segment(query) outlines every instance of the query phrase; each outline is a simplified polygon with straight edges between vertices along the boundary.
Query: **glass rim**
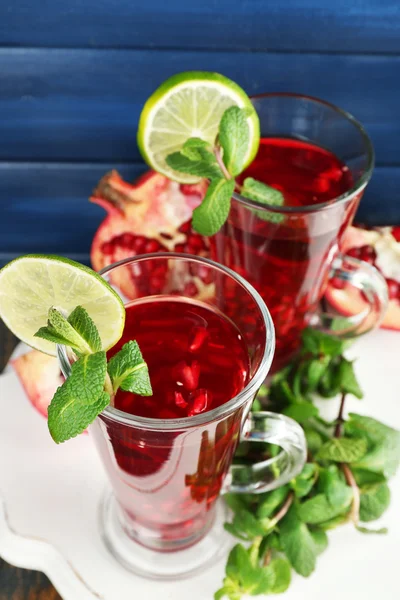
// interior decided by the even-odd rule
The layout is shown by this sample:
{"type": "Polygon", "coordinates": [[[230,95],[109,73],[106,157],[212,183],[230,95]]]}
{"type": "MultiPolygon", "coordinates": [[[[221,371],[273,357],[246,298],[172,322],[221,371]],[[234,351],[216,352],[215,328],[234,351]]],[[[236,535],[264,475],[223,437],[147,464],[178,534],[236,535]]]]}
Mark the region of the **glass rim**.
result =
{"type": "MultiPolygon", "coordinates": [[[[169,252],[159,252],[155,253],[142,254],[119,261],[108,266],[98,272],[103,276],[115,269],[130,263],[156,259],[174,259],[202,263],[207,265],[231,277],[250,294],[258,307],[265,324],[266,332],[266,338],[264,352],[257,370],[246,386],[238,394],[222,405],[218,407],[195,416],[172,419],[160,419],[131,415],[110,405],[105,408],[99,416],[123,424],[145,428],[147,430],[158,430],[175,431],[190,428],[209,423],[229,414],[241,406],[251,395],[255,395],[268,374],[274,354],[275,346],[275,331],[271,315],[263,299],[253,286],[241,276],[230,269],[210,259],[185,253],[169,252]]],[[[57,345],[58,356],[62,372],[67,371],[70,367],[65,346],[57,345]]]]}
{"type": "Polygon", "coordinates": [[[338,107],[334,104],[310,95],[287,92],[272,92],[270,93],[263,93],[251,96],[250,100],[261,100],[265,98],[274,98],[282,97],[306,100],[313,103],[327,107],[352,124],[360,133],[364,143],[367,156],[367,165],[364,171],[350,189],[330,201],[324,202],[310,206],[297,207],[289,206],[278,206],[258,203],[243,196],[234,191],[232,197],[240,203],[254,209],[289,215],[296,214],[314,213],[350,200],[365,188],[371,177],[375,162],[375,154],[372,142],[366,130],[360,122],[350,113],[338,107]]]}

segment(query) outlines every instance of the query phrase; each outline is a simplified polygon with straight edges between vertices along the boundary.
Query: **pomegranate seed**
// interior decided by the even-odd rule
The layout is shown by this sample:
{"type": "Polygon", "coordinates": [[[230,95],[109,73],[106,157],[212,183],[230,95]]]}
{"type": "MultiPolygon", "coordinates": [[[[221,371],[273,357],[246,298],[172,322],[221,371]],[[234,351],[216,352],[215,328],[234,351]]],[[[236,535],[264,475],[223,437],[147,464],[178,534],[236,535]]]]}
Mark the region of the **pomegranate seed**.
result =
{"type": "Polygon", "coordinates": [[[196,185],[186,184],[180,184],[180,190],[182,194],[189,196],[196,196],[201,197],[202,194],[196,185]]]}
{"type": "Polygon", "coordinates": [[[165,278],[163,277],[153,277],[152,275],[151,281],[151,285],[152,293],[155,293],[160,292],[163,290],[165,283],[165,278]]]}
{"type": "Polygon", "coordinates": [[[145,248],[145,252],[147,253],[151,253],[158,252],[160,248],[160,244],[155,240],[149,240],[146,244],[145,248]]]}
{"type": "Polygon", "coordinates": [[[184,244],[177,244],[174,249],[175,252],[181,253],[185,252],[185,249],[184,244]]]}
{"type": "Polygon", "coordinates": [[[188,239],[187,243],[188,247],[188,252],[191,253],[195,254],[204,247],[204,243],[202,239],[199,235],[191,235],[188,239]]]}
{"type": "Polygon", "coordinates": [[[396,240],[398,242],[400,242],[400,226],[397,226],[392,228],[392,232],[391,232],[393,236],[396,240]]]}
{"type": "Polygon", "coordinates": [[[146,242],[147,242],[146,238],[142,236],[137,236],[134,241],[133,248],[137,254],[139,254],[145,251],[146,242]]]}
{"type": "Polygon", "coordinates": [[[360,259],[361,255],[361,247],[352,247],[354,248],[350,248],[347,252],[347,255],[352,257],[360,259]]]}
{"type": "Polygon", "coordinates": [[[212,270],[207,266],[205,265],[199,265],[198,270],[198,275],[205,284],[208,284],[212,282],[214,277],[212,270]]]}
{"type": "Polygon", "coordinates": [[[119,244],[124,247],[129,249],[135,246],[135,236],[129,233],[125,233],[120,236],[119,237],[119,244]]]}
{"type": "Polygon", "coordinates": [[[190,283],[186,284],[183,290],[183,294],[189,297],[193,297],[197,295],[198,294],[198,290],[196,286],[193,282],[188,282],[190,283]]]}
{"type": "Polygon", "coordinates": [[[114,248],[113,243],[111,242],[105,242],[104,244],[103,242],[101,249],[103,253],[108,255],[112,255],[114,248]]]}
{"type": "Polygon", "coordinates": [[[376,259],[376,253],[373,247],[369,245],[365,245],[360,248],[360,257],[364,262],[368,262],[370,264],[374,264],[374,263],[376,259]]]}
{"type": "Polygon", "coordinates": [[[191,352],[195,352],[200,349],[204,342],[208,336],[208,333],[205,327],[195,326],[192,330],[190,334],[189,343],[189,348],[191,352]]]}
{"type": "MultiPolygon", "coordinates": [[[[188,221],[186,222],[180,226],[179,231],[183,233],[188,233],[191,229],[191,221],[188,221]]],[[[181,188],[183,187],[181,186],[180,186],[181,188]]]]}
{"type": "Polygon", "coordinates": [[[180,408],[181,408],[185,409],[188,405],[188,403],[183,396],[181,392],[175,391],[174,395],[175,397],[175,404],[180,408]]]}
{"type": "Polygon", "coordinates": [[[387,279],[388,291],[389,298],[390,300],[400,298],[400,285],[396,280],[392,279],[387,279]]]}
{"type": "Polygon", "coordinates": [[[192,406],[188,413],[189,416],[193,416],[201,413],[205,411],[209,403],[211,394],[208,390],[201,388],[191,394],[192,406]]]}
{"type": "Polygon", "coordinates": [[[181,383],[184,387],[186,389],[190,391],[195,390],[198,386],[200,374],[200,363],[195,360],[190,365],[184,361],[179,362],[174,369],[174,375],[179,383],[181,383]]]}
{"type": "Polygon", "coordinates": [[[346,287],[346,283],[344,280],[337,277],[335,277],[331,279],[330,284],[337,289],[344,289],[345,285],[346,287]]]}

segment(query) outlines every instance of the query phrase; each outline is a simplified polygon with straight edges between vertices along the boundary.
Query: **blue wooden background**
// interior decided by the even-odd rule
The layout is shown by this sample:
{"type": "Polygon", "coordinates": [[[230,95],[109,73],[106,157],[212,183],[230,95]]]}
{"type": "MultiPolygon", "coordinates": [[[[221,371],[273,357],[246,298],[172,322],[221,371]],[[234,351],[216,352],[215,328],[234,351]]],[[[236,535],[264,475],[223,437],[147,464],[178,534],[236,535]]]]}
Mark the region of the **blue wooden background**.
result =
{"type": "Polygon", "coordinates": [[[1,0],[0,10],[0,264],[23,252],[56,252],[87,260],[92,236],[104,213],[100,208],[88,203],[88,196],[102,174],[114,166],[130,179],[144,171],[135,143],[138,114],[146,97],[168,76],[181,70],[201,69],[218,71],[234,79],[250,93],[282,90],[315,95],[335,103],[353,113],[367,127],[376,148],[377,164],[374,175],[360,208],[358,219],[373,224],[400,223],[400,0],[178,0],[1,0]]]}

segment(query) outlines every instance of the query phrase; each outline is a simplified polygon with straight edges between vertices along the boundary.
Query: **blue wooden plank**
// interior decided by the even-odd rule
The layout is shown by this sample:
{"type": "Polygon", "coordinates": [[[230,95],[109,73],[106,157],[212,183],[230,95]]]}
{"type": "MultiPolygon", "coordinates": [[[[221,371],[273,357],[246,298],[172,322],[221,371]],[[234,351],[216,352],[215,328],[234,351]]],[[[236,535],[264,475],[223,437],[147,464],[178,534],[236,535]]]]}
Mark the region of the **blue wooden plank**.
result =
{"type": "MultiPolygon", "coordinates": [[[[83,259],[88,255],[93,235],[105,214],[101,208],[88,202],[88,198],[93,188],[104,173],[112,168],[117,168],[126,179],[132,180],[144,171],[144,166],[138,163],[117,165],[95,164],[68,164],[0,163],[0,208],[2,216],[0,222],[0,261],[22,253],[35,252],[51,252],[73,256],[83,259]]],[[[357,220],[369,224],[400,224],[400,167],[395,168],[377,168],[370,184],[362,201],[357,220]]]]}
{"type": "Polygon", "coordinates": [[[267,0],[192,0],[188,3],[181,0],[149,0],[144,1],[121,0],[69,0],[65,2],[46,0],[40,2],[3,0],[0,9],[0,41],[2,45],[61,47],[129,48],[136,47],[223,49],[244,50],[386,52],[400,52],[400,5],[394,0],[360,0],[353,2],[346,0],[267,0]]]}
{"type": "Polygon", "coordinates": [[[352,112],[369,130],[376,148],[378,163],[399,163],[400,122],[398,116],[400,97],[400,57],[329,55],[256,53],[149,51],[6,49],[0,51],[0,160],[111,161],[133,161],[139,158],[135,137],[139,113],[145,100],[166,77],[179,71],[192,69],[217,70],[237,81],[249,94],[267,91],[295,91],[324,98],[352,112]]]}

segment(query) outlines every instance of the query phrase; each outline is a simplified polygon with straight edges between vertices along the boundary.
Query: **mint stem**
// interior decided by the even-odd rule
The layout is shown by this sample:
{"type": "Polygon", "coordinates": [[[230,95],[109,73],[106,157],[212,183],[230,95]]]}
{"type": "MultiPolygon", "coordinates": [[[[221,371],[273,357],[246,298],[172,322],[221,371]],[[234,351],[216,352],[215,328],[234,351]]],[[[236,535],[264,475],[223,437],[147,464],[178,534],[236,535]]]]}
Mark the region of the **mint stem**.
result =
{"type": "Polygon", "coordinates": [[[276,524],[286,515],[293,502],[294,498],[294,493],[292,490],[288,495],[284,503],[277,513],[276,514],[271,520],[272,521],[276,524]]]}
{"type": "Polygon", "coordinates": [[[114,406],[114,391],[111,379],[107,371],[104,385],[104,389],[110,396],[110,402],[111,406],[114,406]]]}
{"type": "MultiPolygon", "coordinates": [[[[349,515],[350,520],[357,526],[359,522],[360,500],[360,491],[353,474],[347,463],[340,463],[340,467],[345,477],[347,484],[351,487],[353,494],[353,498],[351,508],[349,515]]],[[[342,393],[338,417],[337,418],[337,422],[334,433],[334,437],[337,438],[341,437],[344,418],[343,418],[346,393],[342,393]]]]}
{"type": "Polygon", "coordinates": [[[270,564],[272,556],[272,551],[269,547],[264,557],[263,564],[264,567],[266,567],[270,564]]]}
{"type": "Polygon", "coordinates": [[[232,177],[228,171],[223,161],[221,153],[221,149],[219,145],[217,143],[214,149],[214,154],[216,158],[216,160],[225,178],[226,179],[231,181],[232,177]]]}
{"type": "Polygon", "coordinates": [[[339,412],[337,419],[337,422],[334,433],[334,437],[337,438],[341,436],[342,430],[342,425],[344,421],[343,415],[346,396],[346,393],[342,393],[339,412]]]}
{"type": "Polygon", "coordinates": [[[353,474],[349,466],[345,463],[341,463],[341,468],[345,477],[347,483],[351,488],[353,492],[353,499],[351,508],[349,516],[355,526],[358,526],[359,521],[360,501],[360,491],[353,474]]]}

